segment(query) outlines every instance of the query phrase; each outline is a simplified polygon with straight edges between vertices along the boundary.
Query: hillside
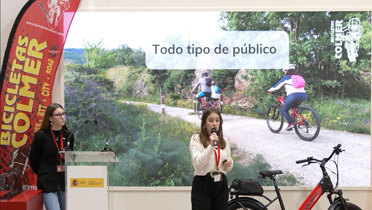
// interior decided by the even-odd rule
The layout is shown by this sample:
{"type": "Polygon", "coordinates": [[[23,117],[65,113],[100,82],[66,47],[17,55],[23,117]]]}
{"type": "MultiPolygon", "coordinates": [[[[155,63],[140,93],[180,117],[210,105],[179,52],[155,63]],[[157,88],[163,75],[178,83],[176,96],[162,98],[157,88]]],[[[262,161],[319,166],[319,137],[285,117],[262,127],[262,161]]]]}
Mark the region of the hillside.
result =
{"type": "Polygon", "coordinates": [[[85,52],[84,49],[78,48],[68,48],[64,49],[64,57],[65,63],[84,64],[85,57],[84,56],[85,52]]]}

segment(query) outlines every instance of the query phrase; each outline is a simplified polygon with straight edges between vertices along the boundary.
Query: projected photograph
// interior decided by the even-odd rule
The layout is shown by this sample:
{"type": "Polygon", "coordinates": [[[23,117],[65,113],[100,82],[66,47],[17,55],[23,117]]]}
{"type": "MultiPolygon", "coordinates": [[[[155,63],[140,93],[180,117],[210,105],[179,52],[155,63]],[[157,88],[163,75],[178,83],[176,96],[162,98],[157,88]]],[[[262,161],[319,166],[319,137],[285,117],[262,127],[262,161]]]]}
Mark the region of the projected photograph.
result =
{"type": "Polygon", "coordinates": [[[320,160],[329,156],[337,145],[341,145],[342,152],[327,164],[327,169],[335,182],[339,173],[339,186],[370,187],[371,143],[371,12],[109,12],[78,12],[71,25],[64,49],[64,63],[65,107],[69,129],[84,125],[75,132],[75,151],[101,151],[106,145],[116,153],[118,160],[109,182],[114,186],[191,186],[194,171],[191,161],[189,146],[191,136],[200,130],[200,117],[205,107],[210,106],[218,109],[222,112],[224,137],[231,143],[234,167],[227,175],[229,182],[236,178],[252,178],[264,185],[271,185],[270,180],[259,178],[259,170],[282,170],[284,174],[277,177],[280,186],[312,186],[317,184],[322,176],[319,164],[295,163],[310,156],[320,160]],[[267,90],[272,90],[284,75],[283,68],[291,63],[305,81],[302,86],[307,97],[296,110],[289,111],[292,120],[296,122],[292,128],[287,129],[288,122],[282,114],[280,100],[287,97],[284,86],[270,94],[267,90]],[[218,96],[209,101],[197,98],[201,91],[198,82],[201,77],[210,77],[212,90],[218,89],[218,96]]]}

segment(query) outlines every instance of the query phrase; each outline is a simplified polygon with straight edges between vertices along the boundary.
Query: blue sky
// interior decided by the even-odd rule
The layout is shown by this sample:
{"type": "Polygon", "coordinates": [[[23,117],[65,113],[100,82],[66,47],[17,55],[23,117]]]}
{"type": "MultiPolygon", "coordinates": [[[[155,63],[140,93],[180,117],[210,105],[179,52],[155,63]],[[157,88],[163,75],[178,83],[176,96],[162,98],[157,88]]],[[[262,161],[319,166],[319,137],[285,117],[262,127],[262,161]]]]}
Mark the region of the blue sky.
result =
{"type": "Polygon", "coordinates": [[[210,33],[214,31],[220,31],[219,26],[219,17],[220,12],[77,12],[71,25],[67,39],[65,44],[65,48],[83,48],[85,43],[90,43],[97,42],[103,39],[104,47],[108,49],[116,48],[123,44],[127,44],[129,47],[136,48],[142,47],[144,50],[146,46],[151,46],[151,41],[155,38],[160,38],[175,33],[201,32],[200,33],[206,32],[210,33]]]}

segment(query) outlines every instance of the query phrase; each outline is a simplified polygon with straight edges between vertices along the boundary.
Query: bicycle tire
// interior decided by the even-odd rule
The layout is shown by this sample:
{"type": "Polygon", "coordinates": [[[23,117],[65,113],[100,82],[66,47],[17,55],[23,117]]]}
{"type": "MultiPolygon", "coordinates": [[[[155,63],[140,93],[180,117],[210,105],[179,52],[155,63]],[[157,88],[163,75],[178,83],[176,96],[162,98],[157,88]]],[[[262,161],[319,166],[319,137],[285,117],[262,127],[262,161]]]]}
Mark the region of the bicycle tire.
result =
{"type": "MultiPolygon", "coordinates": [[[[349,202],[346,202],[347,209],[350,210],[361,210],[361,208],[354,204],[349,202]]],[[[334,207],[333,209],[333,207],[331,208],[330,206],[329,210],[346,210],[342,205],[340,202],[339,204],[334,207]]]]}
{"type": "Polygon", "coordinates": [[[198,110],[197,111],[198,118],[201,120],[203,113],[206,109],[213,107],[213,104],[210,102],[208,102],[203,105],[200,106],[202,107],[198,110]]]}
{"type": "Polygon", "coordinates": [[[212,102],[208,101],[206,104],[206,109],[213,107],[214,107],[212,102]]]}
{"type": "Polygon", "coordinates": [[[311,141],[315,139],[319,134],[320,130],[320,118],[316,111],[310,107],[305,106],[301,106],[297,108],[297,113],[300,118],[301,116],[301,119],[302,120],[298,119],[296,115],[294,119],[295,125],[294,129],[297,135],[303,140],[307,141],[311,141]],[[303,124],[301,124],[301,120],[303,121],[303,124]]]}
{"type": "Polygon", "coordinates": [[[274,133],[278,133],[280,132],[282,128],[284,123],[284,119],[280,111],[280,105],[276,104],[272,105],[271,105],[268,110],[266,115],[266,119],[269,130],[274,133]]]}
{"type": "Polygon", "coordinates": [[[196,110],[198,118],[201,120],[203,111],[205,109],[204,106],[205,105],[201,105],[198,101],[196,110]]]}
{"type": "Polygon", "coordinates": [[[196,112],[197,102],[196,104],[194,100],[193,102],[193,106],[194,114],[196,114],[196,112]]]}
{"type": "MultiPolygon", "coordinates": [[[[239,200],[240,203],[248,210],[266,210],[266,208],[262,208],[262,207],[255,203],[250,201],[251,200],[239,200]]],[[[230,201],[229,201],[228,205],[227,210],[244,210],[244,209],[238,202],[230,201]]]]}
{"type": "Polygon", "coordinates": [[[216,101],[214,105],[214,108],[218,109],[221,114],[222,112],[223,107],[222,104],[219,102],[221,101],[216,101]]]}

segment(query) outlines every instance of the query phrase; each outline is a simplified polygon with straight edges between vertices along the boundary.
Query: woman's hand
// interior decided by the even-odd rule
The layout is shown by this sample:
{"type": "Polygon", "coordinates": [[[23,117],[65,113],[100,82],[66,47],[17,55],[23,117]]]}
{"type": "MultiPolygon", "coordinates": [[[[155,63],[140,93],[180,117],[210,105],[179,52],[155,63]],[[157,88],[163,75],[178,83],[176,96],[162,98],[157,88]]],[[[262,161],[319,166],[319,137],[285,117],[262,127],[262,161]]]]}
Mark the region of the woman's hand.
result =
{"type": "Polygon", "coordinates": [[[267,90],[269,94],[270,92],[270,94],[275,91],[273,88],[269,88],[271,89],[267,90]]]}
{"type": "Polygon", "coordinates": [[[231,166],[232,162],[232,160],[231,159],[227,159],[227,160],[222,162],[222,166],[224,167],[228,167],[231,166]]]}
{"type": "Polygon", "coordinates": [[[209,138],[210,140],[210,144],[213,148],[214,146],[214,142],[215,140],[218,141],[218,136],[214,131],[209,138]]]}

